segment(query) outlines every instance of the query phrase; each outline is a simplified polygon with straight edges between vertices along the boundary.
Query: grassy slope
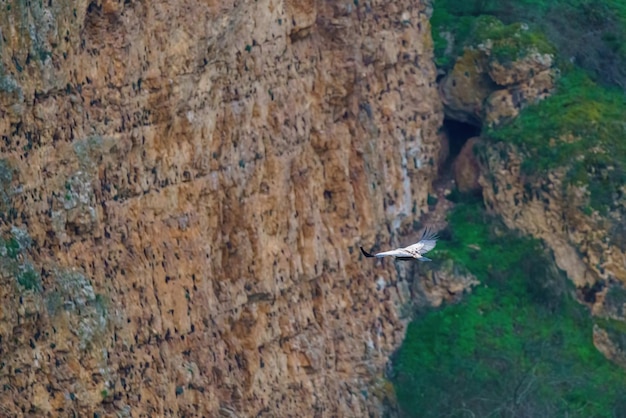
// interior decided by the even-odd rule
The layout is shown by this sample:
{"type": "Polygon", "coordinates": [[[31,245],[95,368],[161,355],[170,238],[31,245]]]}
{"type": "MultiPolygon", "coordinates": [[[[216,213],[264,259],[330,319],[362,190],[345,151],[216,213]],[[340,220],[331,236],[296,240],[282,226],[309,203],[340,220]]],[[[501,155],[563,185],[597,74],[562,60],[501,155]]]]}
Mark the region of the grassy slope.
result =
{"type": "MultiPolygon", "coordinates": [[[[603,357],[592,344],[592,320],[587,311],[573,300],[566,280],[537,242],[506,231],[499,221],[486,215],[480,203],[460,203],[450,217],[451,240],[442,242],[434,252],[433,259],[451,258],[468,269],[483,283],[460,304],[422,313],[409,327],[405,341],[394,362],[394,382],[400,405],[407,416],[560,416],[581,417],[626,416],[626,374],[603,357]]],[[[436,0],[432,23],[437,65],[448,69],[466,42],[475,43],[487,38],[499,40],[500,55],[496,59],[511,60],[527,51],[529,46],[545,49],[544,39],[531,30],[512,43],[507,38],[520,26],[492,24],[494,16],[508,23],[523,21],[544,30],[562,58],[562,75],[555,96],[527,109],[511,123],[484,133],[493,140],[514,144],[526,154],[525,174],[541,176],[555,167],[568,166],[568,181],[589,186],[591,206],[602,211],[612,209],[616,200],[623,198],[620,186],[626,182],[626,144],[623,140],[626,123],[626,103],[622,89],[626,86],[626,2],[615,0],[436,0]],[[446,56],[447,40],[439,35],[445,30],[452,32],[457,42],[446,56]],[[573,55],[579,68],[566,63],[573,55]]],[[[617,340],[626,346],[622,323],[596,319],[599,324],[618,336],[617,340]]]]}
{"type": "Polygon", "coordinates": [[[494,412],[498,416],[546,416],[607,417],[618,411],[626,415],[626,375],[602,356],[593,345],[591,335],[592,321],[584,308],[572,300],[567,280],[556,268],[538,242],[509,232],[496,220],[487,216],[480,203],[460,204],[450,216],[451,241],[441,241],[432,258],[438,260],[450,257],[476,275],[483,282],[464,302],[425,313],[410,325],[404,343],[394,362],[396,375],[394,381],[400,406],[408,416],[486,416],[494,412]]]}

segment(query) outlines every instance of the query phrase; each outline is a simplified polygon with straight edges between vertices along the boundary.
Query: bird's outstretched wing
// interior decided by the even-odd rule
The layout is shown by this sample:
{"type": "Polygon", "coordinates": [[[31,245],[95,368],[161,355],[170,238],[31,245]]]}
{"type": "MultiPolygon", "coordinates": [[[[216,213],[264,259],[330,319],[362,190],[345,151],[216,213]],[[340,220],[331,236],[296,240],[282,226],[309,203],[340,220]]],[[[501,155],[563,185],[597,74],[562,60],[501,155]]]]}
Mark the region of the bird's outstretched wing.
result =
{"type": "Polygon", "coordinates": [[[416,252],[417,254],[422,255],[435,248],[438,237],[436,233],[427,228],[426,228],[423,233],[420,239],[417,243],[405,248],[406,250],[412,253],[416,252]]]}
{"type": "Polygon", "coordinates": [[[398,259],[403,260],[416,259],[424,261],[432,261],[422,255],[431,250],[436,246],[436,242],[438,238],[437,234],[428,229],[424,230],[420,239],[417,243],[405,248],[400,248],[374,254],[368,253],[360,246],[360,250],[365,257],[372,257],[381,258],[387,256],[392,256],[398,259]]]}
{"type": "Polygon", "coordinates": [[[365,257],[372,257],[381,258],[387,256],[402,257],[406,258],[407,257],[412,258],[412,255],[405,250],[403,249],[397,249],[379,253],[375,254],[372,254],[367,252],[361,247],[360,246],[361,251],[365,257]]]}

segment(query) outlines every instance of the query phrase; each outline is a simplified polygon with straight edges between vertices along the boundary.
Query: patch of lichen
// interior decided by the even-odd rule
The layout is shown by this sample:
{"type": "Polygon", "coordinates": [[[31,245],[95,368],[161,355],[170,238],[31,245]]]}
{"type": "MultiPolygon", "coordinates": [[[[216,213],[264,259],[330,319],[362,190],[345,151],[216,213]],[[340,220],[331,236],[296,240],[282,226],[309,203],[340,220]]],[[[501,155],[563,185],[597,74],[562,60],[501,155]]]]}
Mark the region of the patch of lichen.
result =
{"type": "MultiPolygon", "coordinates": [[[[15,176],[15,169],[9,161],[5,159],[0,159],[0,218],[5,218],[5,214],[11,207],[11,199],[14,193],[14,188],[12,187],[12,183],[15,176]]],[[[2,88],[0,78],[0,89],[2,88]]]]}
{"type": "Polygon", "coordinates": [[[558,82],[555,94],[545,100],[522,111],[519,117],[507,124],[489,128],[485,134],[490,139],[515,144],[524,154],[523,170],[526,175],[540,177],[557,168],[566,168],[565,187],[572,185],[583,187],[588,191],[590,207],[602,213],[623,207],[623,187],[626,182],[626,143],[623,139],[626,134],[626,98],[621,90],[597,85],[584,71],[572,68],[566,70],[558,82]]]}

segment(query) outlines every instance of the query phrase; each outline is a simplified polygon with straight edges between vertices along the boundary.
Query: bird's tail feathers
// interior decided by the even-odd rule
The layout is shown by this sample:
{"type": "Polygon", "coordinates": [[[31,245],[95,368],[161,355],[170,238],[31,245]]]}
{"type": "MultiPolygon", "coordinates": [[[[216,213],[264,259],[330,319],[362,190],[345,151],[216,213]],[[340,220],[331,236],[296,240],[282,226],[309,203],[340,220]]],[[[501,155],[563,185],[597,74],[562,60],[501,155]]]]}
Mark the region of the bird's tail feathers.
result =
{"type": "Polygon", "coordinates": [[[432,261],[432,259],[422,256],[418,259],[421,261],[432,261]]]}

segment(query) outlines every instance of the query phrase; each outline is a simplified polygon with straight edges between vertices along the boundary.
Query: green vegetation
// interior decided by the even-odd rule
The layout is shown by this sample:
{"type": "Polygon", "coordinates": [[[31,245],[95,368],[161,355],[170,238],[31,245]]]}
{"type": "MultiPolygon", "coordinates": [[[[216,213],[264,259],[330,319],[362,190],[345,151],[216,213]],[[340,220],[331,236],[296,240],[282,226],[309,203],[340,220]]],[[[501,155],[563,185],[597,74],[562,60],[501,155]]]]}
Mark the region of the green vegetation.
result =
{"type": "Polygon", "coordinates": [[[16,274],[16,279],[18,283],[22,287],[27,290],[41,290],[41,278],[39,272],[35,268],[31,262],[26,262],[18,265],[18,270],[16,274]]]}
{"type": "Polygon", "coordinates": [[[6,159],[0,159],[0,217],[5,217],[4,213],[9,209],[13,192],[11,185],[14,175],[14,170],[6,159]]]}
{"type": "Polygon", "coordinates": [[[485,134],[490,138],[516,145],[526,154],[522,167],[526,175],[540,175],[553,168],[568,166],[565,185],[572,184],[588,186],[591,206],[603,212],[614,208],[624,196],[621,188],[626,182],[626,142],[622,139],[626,133],[626,98],[620,89],[600,86],[593,81],[581,70],[569,69],[559,80],[557,92],[546,100],[527,108],[509,124],[489,129],[485,134]]]}
{"type": "MultiPolygon", "coordinates": [[[[542,32],[565,60],[572,60],[599,81],[626,88],[626,2],[617,0],[434,0],[434,11],[431,19],[437,64],[444,67],[449,66],[465,45],[475,41],[470,35],[477,20],[494,17],[508,24],[519,22],[527,24],[537,32],[542,32]],[[449,54],[445,54],[448,44],[444,32],[453,33],[454,47],[448,49],[449,54]]],[[[544,42],[539,40],[538,47],[544,42]]]]}
{"type": "Polygon", "coordinates": [[[20,288],[26,291],[42,291],[41,275],[26,255],[26,251],[30,248],[32,241],[26,230],[12,226],[11,233],[8,239],[0,238],[0,269],[5,274],[13,276],[20,288]]]}
{"type": "Polygon", "coordinates": [[[463,302],[423,313],[409,326],[405,340],[394,361],[394,382],[399,403],[406,415],[418,417],[482,417],[486,416],[523,417],[554,416],[585,417],[626,416],[626,375],[598,352],[592,342],[592,320],[586,309],[574,301],[569,283],[537,240],[520,237],[486,214],[481,203],[460,203],[449,217],[451,239],[442,242],[433,252],[433,259],[452,259],[477,277],[482,282],[463,302]]]}
{"type": "Polygon", "coordinates": [[[589,200],[583,210],[588,214],[595,210],[603,214],[625,206],[623,186],[626,182],[626,143],[622,139],[626,132],[626,100],[623,92],[626,87],[626,3],[615,0],[592,1],[588,0],[477,0],[468,2],[459,0],[436,0],[432,19],[437,61],[440,66],[449,67],[467,44],[476,46],[487,39],[492,41],[492,57],[504,63],[514,60],[531,51],[556,52],[562,72],[556,91],[550,98],[526,109],[510,123],[488,128],[483,136],[514,145],[524,154],[523,173],[529,176],[544,177],[547,171],[562,167],[566,173],[563,186],[575,185],[587,188],[589,200]],[[524,30],[526,23],[535,30],[524,30]],[[548,40],[556,46],[556,50],[551,47],[548,40]],[[452,37],[443,34],[451,32],[452,37]],[[499,19],[510,24],[505,25],[499,19]]]}
{"type": "Polygon", "coordinates": [[[492,58],[503,64],[506,64],[521,58],[532,52],[553,53],[554,49],[542,33],[533,30],[529,30],[527,25],[520,23],[514,23],[507,25],[495,17],[487,15],[481,15],[477,17],[470,15],[457,16],[450,13],[444,8],[436,8],[431,21],[433,28],[433,34],[436,62],[440,67],[449,67],[454,63],[454,59],[462,53],[463,48],[467,45],[476,46],[488,40],[492,43],[492,58]],[[453,41],[450,45],[450,39],[446,37],[445,32],[453,33],[453,41]]]}
{"type": "Polygon", "coordinates": [[[106,331],[108,324],[108,304],[103,295],[96,293],[90,280],[81,272],[70,270],[57,270],[53,272],[53,282],[47,282],[44,290],[40,272],[37,266],[32,261],[28,253],[33,243],[26,229],[13,226],[7,238],[0,237],[0,272],[4,274],[15,278],[17,294],[21,297],[26,291],[35,292],[39,301],[46,306],[50,318],[64,311],[71,322],[70,329],[79,339],[79,347],[84,350],[92,347],[93,343],[106,331]]]}
{"type": "MultiPolygon", "coordinates": [[[[408,329],[406,338],[394,361],[393,379],[399,403],[406,415],[418,417],[533,417],[540,416],[603,417],[626,416],[626,374],[603,356],[592,343],[593,323],[603,328],[618,347],[626,351],[626,324],[612,319],[592,319],[586,308],[576,302],[570,283],[540,243],[507,230],[499,220],[487,215],[481,202],[469,202],[457,192],[457,208],[449,215],[449,236],[433,252],[433,259],[454,263],[482,281],[461,303],[419,313],[408,329]]],[[[465,47],[491,41],[492,58],[505,65],[534,51],[555,53],[562,73],[553,96],[523,110],[516,120],[486,129],[482,136],[520,151],[524,158],[522,168],[529,185],[559,168],[564,174],[564,187],[575,185],[586,188],[589,198],[587,213],[597,209],[601,214],[617,210],[625,212],[626,156],[626,96],[626,3],[618,0],[436,0],[432,20],[437,65],[448,70],[465,47]]],[[[617,286],[607,294],[607,302],[618,315],[623,315],[625,290],[617,286]]]]}

